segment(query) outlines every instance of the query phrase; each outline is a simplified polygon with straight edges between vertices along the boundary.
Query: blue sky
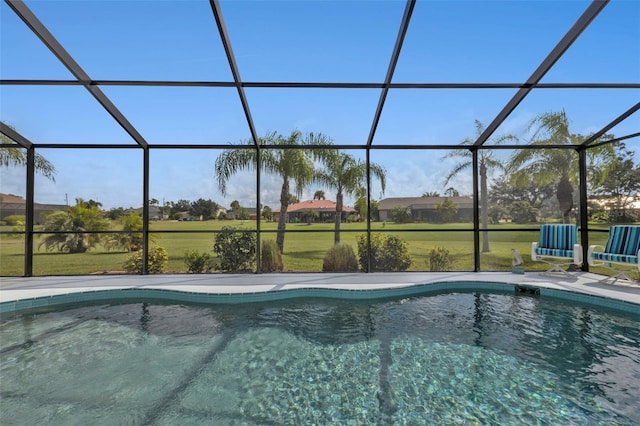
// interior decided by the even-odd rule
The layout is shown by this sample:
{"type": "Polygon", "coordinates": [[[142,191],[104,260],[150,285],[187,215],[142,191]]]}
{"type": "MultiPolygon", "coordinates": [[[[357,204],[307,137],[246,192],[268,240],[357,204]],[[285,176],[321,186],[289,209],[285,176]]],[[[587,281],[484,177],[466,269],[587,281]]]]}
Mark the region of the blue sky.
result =
{"type": "MultiPolygon", "coordinates": [[[[243,82],[383,82],[404,9],[404,1],[222,1],[222,11],[243,82]]],[[[25,1],[30,8],[92,79],[219,81],[231,81],[231,75],[208,1],[25,1]]],[[[417,1],[393,80],[399,83],[523,83],[590,4],[585,0],[564,1],[417,1]]],[[[236,90],[228,88],[100,86],[104,92],[150,144],[222,144],[246,141],[250,135],[236,90]]],[[[474,119],[488,125],[514,94],[516,89],[442,89],[425,90],[391,89],[373,143],[418,145],[455,144],[475,134],[474,119]]],[[[1,86],[0,91],[0,118],[37,144],[63,143],[136,144],[84,88],[72,86],[1,86]]],[[[380,89],[296,89],[246,88],[246,96],[259,135],[275,130],[286,135],[295,129],[325,133],[337,144],[365,144],[380,94],[380,89]]],[[[543,83],[640,83],[640,1],[613,0],[544,77],[543,83]]],[[[78,197],[99,200],[106,208],[142,205],[142,153],[139,149],[98,150],[44,149],[40,152],[57,167],[56,183],[36,177],[36,202],[60,204],[78,197]]],[[[228,195],[219,194],[212,173],[217,150],[151,150],[150,197],[163,200],[208,198],[227,206],[235,199],[248,206],[255,203],[256,179],[246,172],[233,177],[228,195]]],[[[534,89],[495,133],[513,133],[526,140],[528,122],[539,113],[565,109],[575,133],[595,132],[640,100],[639,89],[534,89]]],[[[71,75],[4,3],[0,9],[0,76],[4,79],[72,79],[71,75]]],[[[371,159],[387,168],[388,185],[384,196],[417,196],[426,191],[444,191],[444,178],[458,160],[443,158],[445,151],[372,151],[371,159]]],[[[0,193],[24,194],[24,172],[5,167],[0,172],[0,193]]],[[[262,204],[277,206],[281,182],[276,177],[262,176],[262,204]]],[[[617,137],[640,131],[640,112],[611,130],[617,137]]],[[[450,183],[462,193],[471,193],[471,177],[467,172],[450,183]]],[[[637,137],[626,142],[640,162],[640,142],[637,137]]],[[[316,185],[305,190],[304,199],[322,187],[316,185]]],[[[374,185],[373,198],[380,198],[380,188],[374,185]]],[[[364,160],[364,151],[351,153],[364,160]]]]}

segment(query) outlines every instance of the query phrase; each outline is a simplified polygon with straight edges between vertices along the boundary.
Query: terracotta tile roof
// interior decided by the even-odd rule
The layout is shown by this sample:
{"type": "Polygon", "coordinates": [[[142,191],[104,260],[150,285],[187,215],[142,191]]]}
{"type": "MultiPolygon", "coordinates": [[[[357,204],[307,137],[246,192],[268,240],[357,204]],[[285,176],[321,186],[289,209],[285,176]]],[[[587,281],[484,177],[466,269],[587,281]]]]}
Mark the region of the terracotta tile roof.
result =
{"type": "MultiPolygon", "coordinates": [[[[336,202],[329,200],[308,200],[297,203],[288,205],[287,212],[289,213],[302,210],[309,209],[318,211],[335,212],[336,208],[336,202]]],[[[343,206],[343,212],[356,212],[353,208],[347,206],[343,206]]],[[[280,209],[273,209],[273,213],[279,213],[280,209]]]]}

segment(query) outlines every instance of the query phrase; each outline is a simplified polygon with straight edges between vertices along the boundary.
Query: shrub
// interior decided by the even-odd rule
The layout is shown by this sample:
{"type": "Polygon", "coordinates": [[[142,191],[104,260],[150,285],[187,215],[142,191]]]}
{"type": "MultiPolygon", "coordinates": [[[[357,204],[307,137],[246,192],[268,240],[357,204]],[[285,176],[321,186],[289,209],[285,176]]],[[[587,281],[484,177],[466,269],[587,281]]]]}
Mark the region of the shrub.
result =
{"type": "MultiPolygon", "coordinates": [[[[168,253],[166,249],[160,246],[156,246],[148,249],[148,257],[147,272],[150,274],[164,273],[168,260],[168,253]]],[[[125,271],[129,273],[135,273],[142,274],[143,255],[143,250],[138,250],[128,257],[124,264],[125,271]]]]}
{"type": "Polygon", "coordinates": [[[392,208],[389,215],[391,220],[396,223],[408,223],[413,222],[413,218],[412,213],[410,208],[401,206],[397,206],[392,208]]]}
{"type": "Polygon", "coordinates": [[[528,201],[514,201],[511,205],[510,211],[513,223],[522,224],[532,223],[536,223],[538,214],[539,214],[538,209],[534,208],[528,201]]]}
{"type": "Polygon", "coordinates": [[[617,210],[613,209],[608,212],[608,220],[612,223],[633,223],[638,221],[638,216],[632,212],[627,210],[617,210]]]}
{"type": "Polygon", "coordinates": [[[188,273],[200,273],[209,272],[212,268],[212,258],[211,254],[207,253],[201,253],[196,250],[190,250],[185,252],[184,261],[188,268],[188,273]]]}
{"type": "Polygon", "coordinates": [[[407,270],[411,265],[411,259],[408,253],[408,249],[405,242],[398,237],[390,235],[386,237],[381,250],[379,251],[380,257],[376,264],[380,266],[379,270],[384,271],[398,272],[407,270]]]}
{"type": "Polygon", "coordinates": [[[451,262],[449,256],[449,251],[441,247],[437,247],[432,249],[429,256],[429,265],[430,271],[448,271],[451,266],[451,262]]]}
{"type": "Polygon", "coordinates": [[[283,271],[283,264],[282,257],[275,240],[262,240],[261,245],[261,272],[279,272],[283,271]]]}
{"type": "Polygon", "coordinates": [[[329,249],[324,257],[322,270],[325,272],[358,272],[358,262],[353,249],[349,244],[339,243],[329,249]]]}
{"type": "MultiPolygon", "coordinates": [[[[371,249],[370,253],[371,259],[371,272],[382,271],[394,272],[405,271],[410,267],[412,262],[405,242],[396,236],[377,233],[371,233],[371,249]]],[[[367,255],[367,238],[366,234],[360,234],[356,235],[359,263],[362,271],[367,271],[368,266],[367,255]]]]}
{"type": "Polygon", "coordinates": [[[3,219],[6,224],[6,225],[13,226],[23,226],[26,222],[26,216],[24,215],[11,215],[7,216],[3,219]]]}
{"type": "Polygon", "coordinates": [[[216,234],[214,244],[214,252],[218,255],[219,263],[215,266],[217,270],[228,272],[246,271],[253,269],[251,263],[255,261],[256,251],[256,238],[254,232],[248,232],[238,231],[235,227],[224,226],[218,234],[216,234]]]}
{"type": "Polygon", "coordinates": [[[435,208],[438,218],[442,223],[446,223],[453,222],[458,212],[458,205],[449,198],[445,198],[441,203],[436,204],[435,208]]]}

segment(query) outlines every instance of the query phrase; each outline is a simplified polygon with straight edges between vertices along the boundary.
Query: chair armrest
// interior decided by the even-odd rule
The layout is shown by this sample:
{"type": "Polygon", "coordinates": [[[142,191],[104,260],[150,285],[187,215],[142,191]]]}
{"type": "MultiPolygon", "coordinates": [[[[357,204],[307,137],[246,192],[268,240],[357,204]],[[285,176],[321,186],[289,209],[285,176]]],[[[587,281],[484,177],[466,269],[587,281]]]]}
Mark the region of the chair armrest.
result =
{"type": "Polygon", "coordinates": [[[590,245],[588,249],[587,258],[588,264],[592,266],[597,266],[593,264],[593,260],[592,253],[596,252],[597,251],[601,252],[604,251],[604,246],[600,245],[590,245]]]}
{"type": "Polygon", "coordinates": [[[538,243],[539,242],[532,242],[531,251],[531,257],[532,261],[537,261],[537,256],[535,252],[536,247],[537,249],[538,243]]]}
{"type": "Polygon", "coordinates": [[[577,265],[581,265],[583,260],[582,248],[581,244],[574,244],[573,249],[573,256],[574,264],[577,265]]]}

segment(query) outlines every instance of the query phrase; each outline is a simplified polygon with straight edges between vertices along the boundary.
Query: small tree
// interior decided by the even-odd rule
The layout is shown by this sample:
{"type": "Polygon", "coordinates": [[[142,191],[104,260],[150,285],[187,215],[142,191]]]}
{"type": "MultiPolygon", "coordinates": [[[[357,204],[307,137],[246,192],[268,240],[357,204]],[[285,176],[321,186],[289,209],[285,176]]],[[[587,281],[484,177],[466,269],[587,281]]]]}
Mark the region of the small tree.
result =
{"type": "MultiPolygon", "coordinates": [[[[358,215],[360,221],[366,221],[367,217],[367,205],[366,188],[361,188],[358,193],[358,197],[354,204],[354,209],[358,215]]],[[[372,221],[379,221],[379,209],[378,211],[379,202],[372,198],[370,201],[370,209],[369,216],[372,221]]]]}
{"type": "Polygon", "coordinates": [[[55,249],[60,252],[73,253],[83,253],[95,246],[101,241],[100,234],[91,232],[92,231],[104,231],[109,229],[110,225],[109,220],[104,217],[104,212],[97,207],[90,207],[83,199],[77,198],[75,206],[70,207],[65,211],[56,211],[49,214],[46,218],[43,225],[43,232],[54,232],[45,237],[39,246],[44,245],[47,251],[55,249]]]}
{"type": "Polygon", "coordinates": [[[319,215],[318,211],[311,209],[303,209],[300,213],[300,218],[308,224],[310,224],[318,219],[319,215]]]}
{"type": "Polygon", "coordinates": [[[142,229],[143,231],[143,221],[141,216],[133,212],[130,213],[130,214],[122,218],[123,228],[128,233],[117,233],[109,234],[104,241],[104,245],[107,250],[118,249],[123,249],[131,252],[139,250],[142,246],[143,238],[142,229]]]}
{"type": "Polygon", "coordinates": [[[509,214],[508,209],[498,204],[494,203],[490,205],[488,215],[491,223],[497,224],[509,214]]]}
{"type": "Polygon", "coordinates": [[[267,221],[272,221],[273,219],[273,214],[272,209],[268,206],[264,206],[261,216],[267,221]]]}
{"type": "Polygon", "coordinates": [[[206,200],[201,198],[196,201],[191,203],[189,210],[189,214],[195,217],[202,217],[203,220],[209,220],[214,218],[216,213],[218,209],[218,205],[211,200],[206,200]]]}
{"type": "Polygon", "coordinates": [[[448,198],[446,198],[440,203],[436,204],[435,208],[437,214],[439,218],[442,223],[446,223],[453,222],[458,212],[458,205],[454,202],[448,198]]]}
{"type": "Polygon", "coordinates": [[[252,232],[244,232],[233,227],[228,226],[224,226],[220,232],[216,234],[213,250],[218,255],[219,263],[215,269],[227,272],[236,272],[252,270],[252,264],[255,260],[256,254],[256,235],[252,232]]]}
{"type": "Polygon", "coordinates": [[[244,221],[249,219],[250,217],[250,215],[247,209],[245,208],[240,208],[237,213],[237,219],[244,221]]]}
{"type": "Polygon", "coordinates": [[[408,207],[397,206],[391,209],[390,218],[393,222],[398,223],[409,223],[413,221],[413,217],[411,211],[412,210],[408,207]]]}
{"type": "Polygon", "coordinates": [[[537,218],[538,210],[531,206],[528,202],[524,201],[517,201],[513,203],[512,202],[510,211],[512,219],[512,222],[520,224],[533,223],[537,223],[537,218]]]}

